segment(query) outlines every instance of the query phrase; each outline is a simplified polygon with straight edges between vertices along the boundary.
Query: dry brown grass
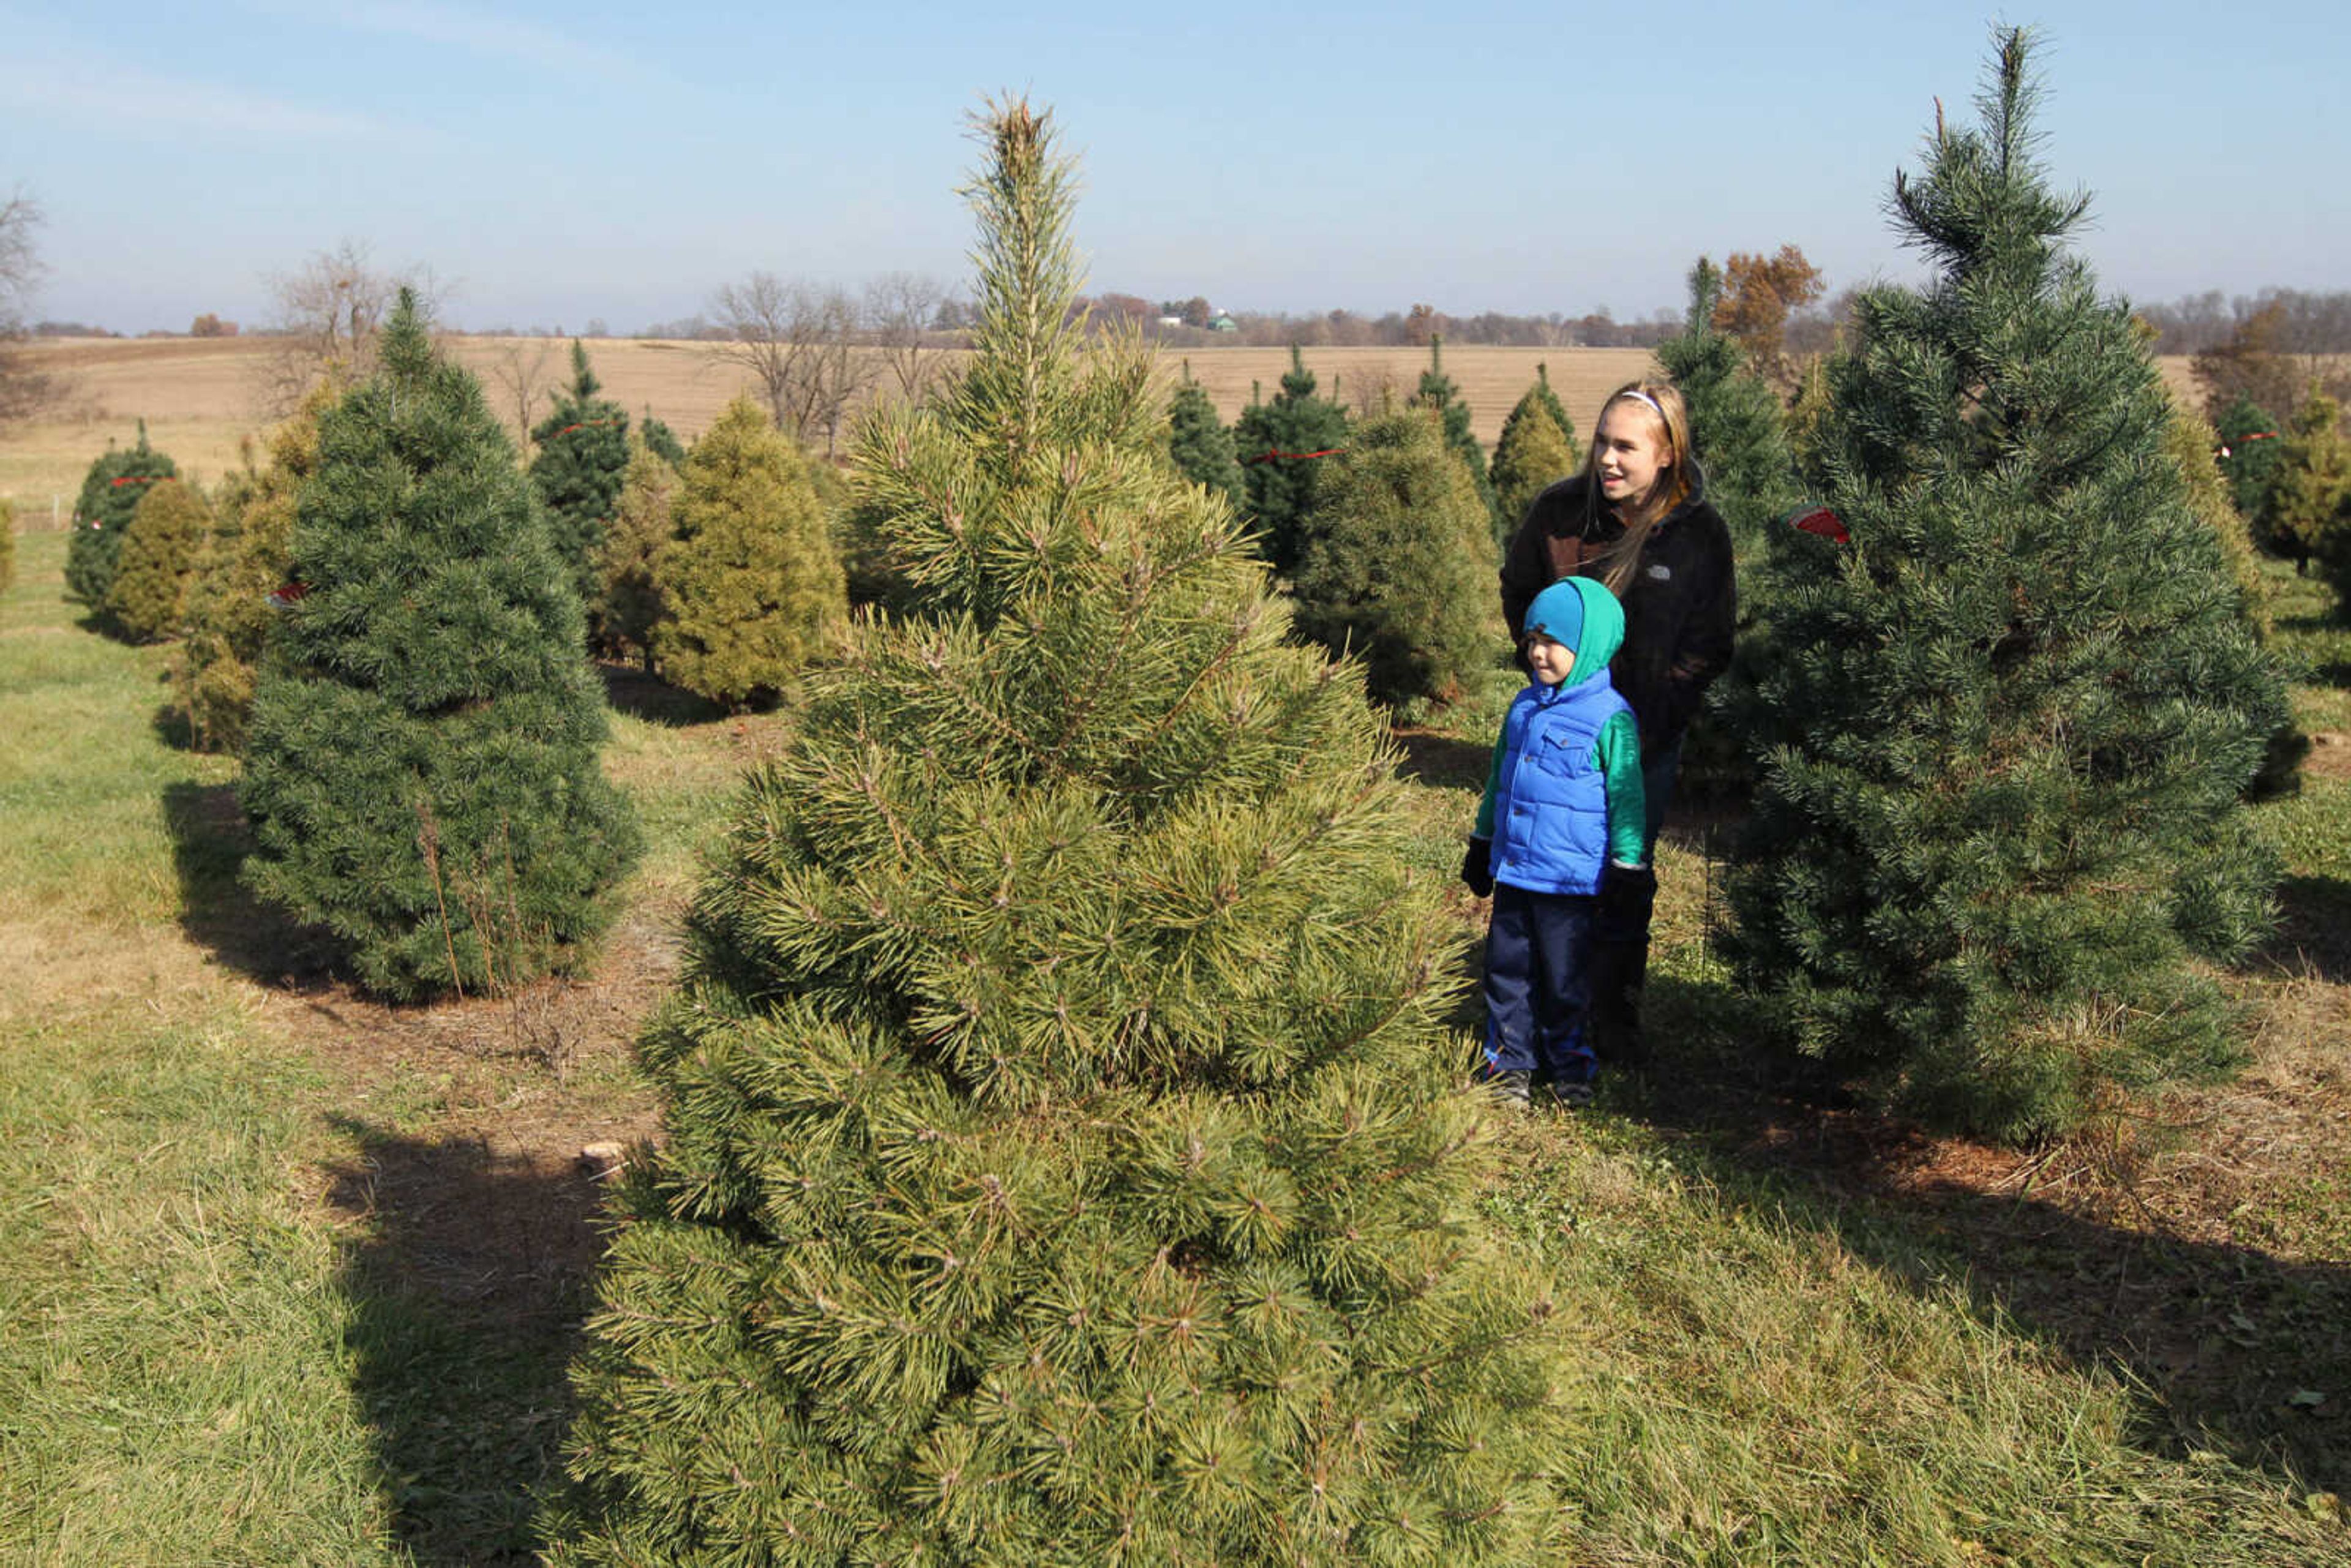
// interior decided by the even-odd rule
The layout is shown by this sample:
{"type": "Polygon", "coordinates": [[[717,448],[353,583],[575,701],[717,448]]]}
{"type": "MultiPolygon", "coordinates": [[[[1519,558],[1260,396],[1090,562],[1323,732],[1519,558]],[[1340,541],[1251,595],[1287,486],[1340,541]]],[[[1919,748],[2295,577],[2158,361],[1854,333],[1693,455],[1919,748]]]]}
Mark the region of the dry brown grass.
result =
{"type": "MultiPolygon", "coordinates": [[[[15,427],[0,436],[0,494],[17,502],[21,528],[39,528],[69,515],[85,470],[110,444],[131,444],[143,417],[151,442],[198,482],[209,484],[239,462],[239,442],[270,424],[260,404],[265,368],[278,345],[266,338],[56,340],[36,343],[34,356],[70,383],[66,405],[56,417],[15,427]]],[[[1606,392],[1650,368],[1646,350],[1448,348],[1445,366],[1471,409],[1473,432],[1489,445],[1543,361],[1582,437],[1587,437],[1606,392]]],[[[640,417],[649,409],[689,441],[709,426],[733,396],[752,387],[749,375],[709,343],[605,339],[590,345],[593,366],[608,395],[640,417]]],[[[1359,407],[1376,406],[1383,386],[1408,397],[1428,360],[1425,350],[1321,348],[1305,354],[1323,393],[1359,407]]],[[[1171,382],[1185,360],[1228,423],[1249,402],[1253,385],[1270,398],[1289,363],[1288,350],[1233,347],[1162,356],[1171,382]]],[[[550,388],[569,369],[561,341],[465,337],[449,340],[455,357],[482,378],[493,409],[507,418],[513,402],[493,372],[510,354],[545,350],[543,383],[550,388]]]]}

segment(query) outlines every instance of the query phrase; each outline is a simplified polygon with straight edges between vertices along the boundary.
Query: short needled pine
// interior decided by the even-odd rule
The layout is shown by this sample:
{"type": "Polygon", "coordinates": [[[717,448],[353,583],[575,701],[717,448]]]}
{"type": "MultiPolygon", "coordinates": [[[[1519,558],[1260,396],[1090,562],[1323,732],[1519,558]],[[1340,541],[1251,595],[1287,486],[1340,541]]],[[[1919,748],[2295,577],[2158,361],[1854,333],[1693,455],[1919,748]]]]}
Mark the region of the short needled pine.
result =
{"type": "Polygon", "coordinates": [[[400,998],[514,986],[567,962],[571,944],[600,930],[610,912],[605,895],[636,849],[634,818],[599,768],[605,722],[601,693],[585,658],[580,598],[507,443],[470,374],[437,361],[406,290],[383,339],[380,371],[320,418],[317,469],[298,494],[292,569],[303,591],[273,630],[256,695],[241,796],[258,843],[246,874],[258,894],[340,937],[367,988],[400,998]]]}
{"type": "Polygon", "coordinates": [[[1946,1124],[2021,1141],[2074,1127],[2119,1090],[2220,1068],[2234,1055],[2216,986],[2199,963],[2240,956],[2268,928],[2275,866],[2240,802],[2285,713],[2282,674],[2259,642],[2212,530],[2198,520],[2165,444],[2170,406],[2125,305],[2097,299],[2087,270],[2063,245],[2086,203],[2052,193],[2033,159],[2026,35],[2001,36],[1979,130],[1936,128],[1925,174],[1896,181],[1894,211],[1937,275],[1923,293],[1879,288],[1863,298],[1855,352],[1837,363],[1815,453],[1819,494],[1850,533],[1849,543],[1775,529],[1766,589],[1772,647],[1744,718],[1767,768],[1733,884],[1736,964],[1744,985],[1769,1000],[1800,1048],[1850,1071],[1891,1104],[1946,1124]]]}
{"type": "Polygon", "coordinates": [[[751,779],[692,917],[686,980],[643,1050],[669,1102],[667,1146],[632,1183],[578,1379],[577,1495],[549,1529],[558,1563],[1538,1563],[1560,1560],[1549,1468],[1565,1461],[1557,1323],[1542,1281],[1518,1270],[1470,1221],[1479,1111],[1453,1084],[1468,1051],[1442,1028],[1454,947],[1429,889],[1409,880],[1391,754],[1357,681],[1284,640],[1284,616],[1226,512],[1169,471],[1145,360],[1076,351],[1068,184],[1046,118],[1016,102],[982,122],[988,157],[977,186],[984,321],[971,369],[935,405],[879,414],[859,442],[858,481],[919,601],[902,622],[867,629],[845,668],[820,676],[797,743],[751,779]]]}

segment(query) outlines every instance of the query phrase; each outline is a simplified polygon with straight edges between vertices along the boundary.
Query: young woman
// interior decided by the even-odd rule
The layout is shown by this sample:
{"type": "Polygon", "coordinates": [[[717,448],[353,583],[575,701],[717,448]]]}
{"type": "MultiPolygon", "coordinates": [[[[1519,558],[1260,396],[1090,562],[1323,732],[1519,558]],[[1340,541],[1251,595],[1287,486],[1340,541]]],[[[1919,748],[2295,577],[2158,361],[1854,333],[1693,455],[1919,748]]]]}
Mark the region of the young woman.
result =
{"type": "MultiPolygon", "coordinates": [[[[1727,527],[1704,497],[1702,476],[1691,455],[1687,414],[1681,394],[1668,382],[1641,380],[1619,388],[1605,401],[1583,471],[1540,493],[1509,544],[1499,577],[1505,624],[1517,628],[1536,595],[1555,580],[1576,574],[1603,580],[1625,606],[1625,643],[1612,664],[1613,683],[1631,706],[1638,726],[1651,846],[1671,802],[1683,736],[1700,707],[1705,690],[1730,664],[1735,616],[1732,552],[1727,527]]],[[[1644,1051],[1638,1005],[1646,971],[1655,871],[1612,876],[1595,919],[1592,996],[1593,1043],[1604,1060],[1635,1061],[1644,1051]]]]}

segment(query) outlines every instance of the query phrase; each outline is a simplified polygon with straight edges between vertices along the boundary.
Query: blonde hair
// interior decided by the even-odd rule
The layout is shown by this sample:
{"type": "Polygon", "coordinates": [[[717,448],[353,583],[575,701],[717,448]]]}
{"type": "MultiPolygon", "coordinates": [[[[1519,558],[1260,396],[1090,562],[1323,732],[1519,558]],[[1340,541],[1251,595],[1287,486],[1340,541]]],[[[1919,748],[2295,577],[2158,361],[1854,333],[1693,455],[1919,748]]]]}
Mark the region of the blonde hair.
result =
{"type": "Polygon", "coordinates": [[[1660,471],[1648,494],[1617,515],[1625,531],[1597,557],[1602,581],[1621,599],[1630,586],[1642,549],[1654,528],[1692,492],[1688,475],[1690,443],[1687,410],[1681,393],[1670,382],[1640,379],[1616,389],[1604,402],[1583,467],[1588,523],[1598,519],[1603,505],[1597,470],[1602,454],[1598,426],[1619,402],[1629,404],[1646,415],[1655,426],[1663,452],[1660,471]]]}

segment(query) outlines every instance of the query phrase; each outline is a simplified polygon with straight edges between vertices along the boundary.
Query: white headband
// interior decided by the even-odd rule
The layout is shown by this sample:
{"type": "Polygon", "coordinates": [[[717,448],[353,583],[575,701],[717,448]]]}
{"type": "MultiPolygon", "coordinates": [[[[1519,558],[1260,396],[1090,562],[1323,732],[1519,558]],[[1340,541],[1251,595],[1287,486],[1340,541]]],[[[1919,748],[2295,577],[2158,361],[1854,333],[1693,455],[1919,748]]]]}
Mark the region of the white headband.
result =
{"type": "Polygon", "coordinates": [[[1628,388],[1617,394],[1618,399],[1636,399],[1650,407],[1663,422],[1666,417],[1661,405],[1655,398],[1646,392],[1636,388],[1628,388]]]}

